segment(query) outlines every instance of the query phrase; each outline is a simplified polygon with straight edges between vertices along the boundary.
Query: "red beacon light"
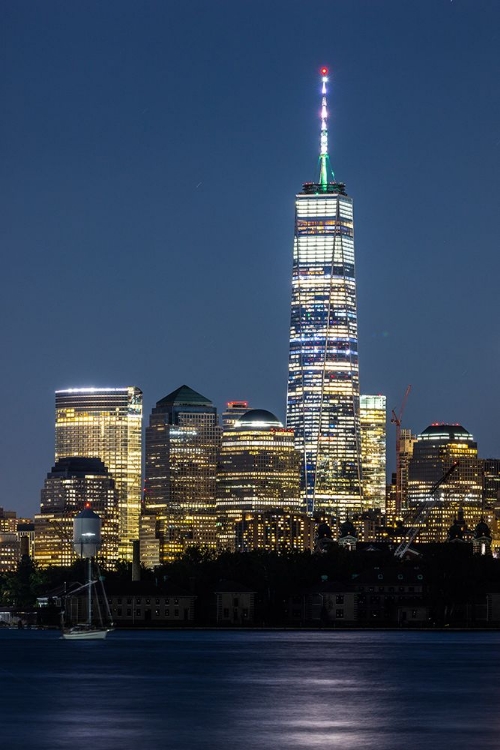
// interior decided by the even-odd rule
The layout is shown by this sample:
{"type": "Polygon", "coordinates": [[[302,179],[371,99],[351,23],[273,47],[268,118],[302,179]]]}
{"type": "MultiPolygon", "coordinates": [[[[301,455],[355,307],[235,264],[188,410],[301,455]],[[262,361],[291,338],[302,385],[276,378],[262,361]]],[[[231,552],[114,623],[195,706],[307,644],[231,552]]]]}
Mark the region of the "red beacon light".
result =
{"type": "Polygon", "coordinates": [[[329,75],[328,74],[328,68],[326,67],[322,67],[320,71],[323,76],[329,75]]]}

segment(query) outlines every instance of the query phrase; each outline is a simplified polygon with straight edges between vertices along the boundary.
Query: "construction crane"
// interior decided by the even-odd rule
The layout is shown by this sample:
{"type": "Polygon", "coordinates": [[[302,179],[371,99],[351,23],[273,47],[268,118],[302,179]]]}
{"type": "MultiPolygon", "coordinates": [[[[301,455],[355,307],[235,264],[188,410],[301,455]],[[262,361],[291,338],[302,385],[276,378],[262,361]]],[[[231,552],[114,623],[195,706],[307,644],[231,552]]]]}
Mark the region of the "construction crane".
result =
{"type": "Polygon", "coordinates": [[[401,454],[401,428],[402,418],[412,386],[408,385],[403,398],[398,415],[393,408],[392,412],[391,423],[395,424],[396,428],[396,504],[395,511],[396,517],[399,517],[401,512],[402,498],[402,477],[401,454]]]}
{"type": "Polygon", "coordinates": [[[432,487],[429,493],[430,500],[423,502],[415,514],[410,519],[411,526],[406,530],[406,537],[398,546],[393,555],[397,558],[402,559],[417,536],[421,528],[427,521],[431,511],[439,501],[435,495],[440,486],[446,482],[458,466],[460,462],[456,461],[450,467],[444,474],[432,487]]]}

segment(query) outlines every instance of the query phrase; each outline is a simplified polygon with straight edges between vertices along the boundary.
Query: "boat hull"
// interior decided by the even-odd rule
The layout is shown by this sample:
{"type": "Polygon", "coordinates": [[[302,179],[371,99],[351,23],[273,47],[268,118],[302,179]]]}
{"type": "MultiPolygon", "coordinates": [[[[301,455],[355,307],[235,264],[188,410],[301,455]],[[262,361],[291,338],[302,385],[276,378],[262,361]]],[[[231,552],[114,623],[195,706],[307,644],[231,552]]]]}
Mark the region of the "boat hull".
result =
{"type": "Polygon", "coordinates": [[[62,633],[62,638],[68,640],[101,640],[107,637],[108,629],[97,629],[81,630],[71,629],[62,633]]]}

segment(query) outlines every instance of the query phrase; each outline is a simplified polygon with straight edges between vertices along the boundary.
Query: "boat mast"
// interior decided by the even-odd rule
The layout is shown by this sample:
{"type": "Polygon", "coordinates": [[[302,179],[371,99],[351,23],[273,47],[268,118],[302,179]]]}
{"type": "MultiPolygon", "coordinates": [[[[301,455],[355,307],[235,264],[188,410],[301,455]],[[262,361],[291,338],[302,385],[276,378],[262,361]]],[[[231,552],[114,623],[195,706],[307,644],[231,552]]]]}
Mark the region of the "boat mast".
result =
{"type": "Polygon", "coordinates": [[[88,556],[88,623],[90,627],[92,623],[92,590],[91,579],[92,571],[91,567],[92,563],[92,558],[88,556]]]}

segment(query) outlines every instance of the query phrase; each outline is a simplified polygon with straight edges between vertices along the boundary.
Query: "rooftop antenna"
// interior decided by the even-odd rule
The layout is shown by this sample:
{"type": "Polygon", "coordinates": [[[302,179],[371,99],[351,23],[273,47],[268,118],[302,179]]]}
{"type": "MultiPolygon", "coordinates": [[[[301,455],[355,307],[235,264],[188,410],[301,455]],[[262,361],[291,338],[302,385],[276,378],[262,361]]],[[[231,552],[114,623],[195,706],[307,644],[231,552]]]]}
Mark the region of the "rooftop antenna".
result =
{"type": "Polygon", "coordinates": [[[328,117],[327,98],[328,68],[323,66],[320,70],[322,86],[321,123],[320,146],[320,175],[319,182],[321,189],[326,192],[328,184],[328,172],[329,170],[334,181],[334,174],[330,164],[328,149],[328,117]]]}

